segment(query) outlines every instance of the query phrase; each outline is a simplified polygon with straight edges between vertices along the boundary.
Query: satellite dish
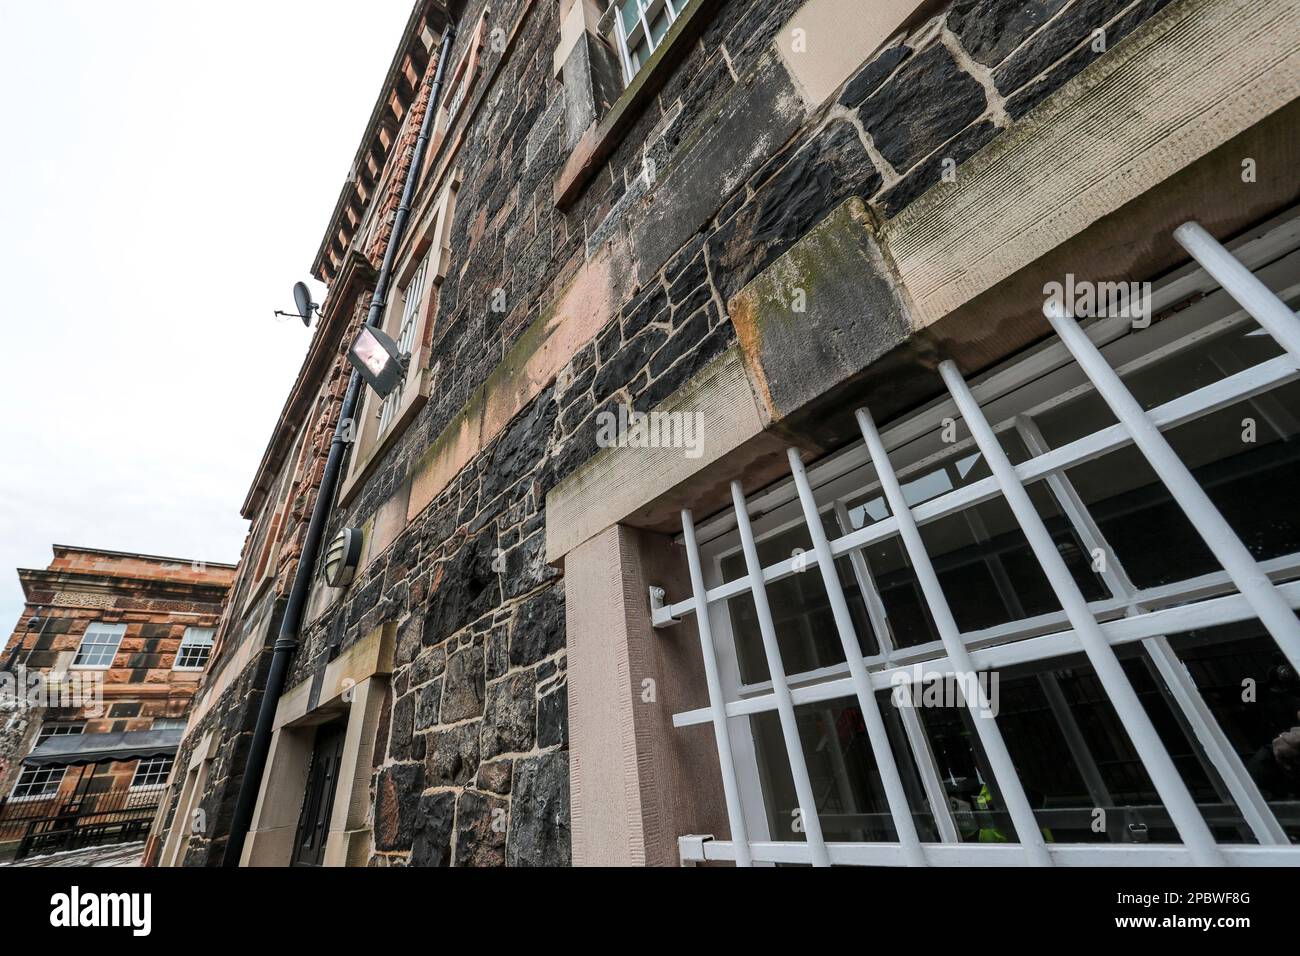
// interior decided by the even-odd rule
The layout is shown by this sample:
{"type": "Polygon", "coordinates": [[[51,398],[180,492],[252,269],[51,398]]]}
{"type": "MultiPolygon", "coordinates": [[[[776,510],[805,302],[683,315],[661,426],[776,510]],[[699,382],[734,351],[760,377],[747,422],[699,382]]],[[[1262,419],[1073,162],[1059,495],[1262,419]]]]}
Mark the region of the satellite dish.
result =
{"type": "Polygon", "coordinates": [[[310,327],[311,319],[314,312],[318,307],[312,300],[310,291],[305,283],[300,281],[293,286],[293,294],[296,307],[304,325],[310,327]]]}

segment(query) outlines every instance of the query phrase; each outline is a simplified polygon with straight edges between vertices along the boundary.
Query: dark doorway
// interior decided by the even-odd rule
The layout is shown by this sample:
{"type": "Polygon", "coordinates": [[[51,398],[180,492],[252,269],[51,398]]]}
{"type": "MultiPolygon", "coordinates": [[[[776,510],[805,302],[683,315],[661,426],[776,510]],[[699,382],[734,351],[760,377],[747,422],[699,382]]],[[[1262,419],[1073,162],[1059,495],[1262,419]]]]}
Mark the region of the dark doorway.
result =
{"type": "Polygon", "coordinates": [[[316,733],[315,743],[307,778],[306,788],[296,834],[292,862],[292,866],[322,866],[324,852],[339,774],[346,728],[345,720],[319,726],[316,733]]]}

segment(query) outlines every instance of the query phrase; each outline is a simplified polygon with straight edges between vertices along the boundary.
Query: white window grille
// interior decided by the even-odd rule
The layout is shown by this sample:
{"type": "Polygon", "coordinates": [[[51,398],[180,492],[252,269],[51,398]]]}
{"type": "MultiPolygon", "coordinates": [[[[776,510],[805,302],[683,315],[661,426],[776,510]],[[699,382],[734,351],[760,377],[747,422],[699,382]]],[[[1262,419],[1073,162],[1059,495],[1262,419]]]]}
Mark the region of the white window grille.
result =
{"type": "Polygon", "coordinates": [[[613,19],[612,34],[622,63],[625,83],[630,83],[660,45],[668,31],[687,5],[690,0],[614,0],[607,15],[613,19]]]}
{"type": "Polygon", "coordinates": [[[187,627],[182,641],[178,649],[174,664],[174,670],[202,670],[207,662],[214,643],[214,629],[210,628],[187,627]]]}
{"type": "MultiPolygon", "coordinates": [[[[426,281],[431,255],[427,253],[405,290],[401,323],[396,341],[400,352],[408,356],[412,353],[419,324],[419,314],[424,300],[426,281]]],[[[382,435],[399,409],[405,388],[405,377],[384,399],[379,412],[378,434],[382,435]]]]}
{"type": "Polygon", "coordinates": [[[1054,338],[968,385],[950,360],[939,367],[949,395],[882,431],[865,408],[855,413],[864,440],[810,469],[790,450],[792,479],[747,499],[733,482],[733,509],[697,529],[689,509],[681,514],[692,596],[669,606],[651,589],[655,626],[696,615],[710,706],[674,716],[675,726],[713,725],[731,838],[681,837],[682,862],[908,865],[1296,864],[1300,853],[1300,763],[1283,761],[1273,744],[1300,723],[1300,515],[1293,492],[1300,470],[1300,268],[1299,235],[1292,220],[1229,252],[1194,223],[1174,233],[1196,262],[1154,291],[1152,313],[1193,300],[1145,329],[1117,316],[1082,326],[1062,311],[1049,312],[1054,338]]]}
{"type": "Polygon", "coordinates": [[[111,666],[126,629],[126,624],[107,624],[100,622],[92,622],[88,626],[76,653],[72,666],[90,668],[107,668],[111,666]]]}
{"type": "MultiPolygon", "coordinates": [[[[23,767],[12,791],[12,798],[18,800],[36,799],[57,794],[66,774],[66,767],[23,767]]],[[[80,735],[84,730],[84,724],[73,723],[69,724],[44,724],[38,734],[36,742],[37,746],[52,737],[70,735],[80,735]]]]}
{"type": "Polygon", "coordinates": [[[162,787],[165,783],[172,767],[174,758],[170,756],[161,756],[141,759],[138,764],[130,786],[130,790],[138,790],[162,787]]]}

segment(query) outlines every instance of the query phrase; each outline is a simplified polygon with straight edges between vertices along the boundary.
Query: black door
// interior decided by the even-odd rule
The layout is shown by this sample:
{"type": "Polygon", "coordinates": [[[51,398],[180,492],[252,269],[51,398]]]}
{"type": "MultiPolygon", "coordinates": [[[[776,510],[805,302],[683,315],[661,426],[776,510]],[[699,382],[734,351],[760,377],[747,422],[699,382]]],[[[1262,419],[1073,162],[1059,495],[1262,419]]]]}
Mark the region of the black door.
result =
{"type": "Polygon", "coordinates": [[[339,772],[347,723],[341,721],[320,726],[317,730],[313,754],[309,768],[304,799],[296,833],[292,866],[318,866],[322,864],[339,772]]]}

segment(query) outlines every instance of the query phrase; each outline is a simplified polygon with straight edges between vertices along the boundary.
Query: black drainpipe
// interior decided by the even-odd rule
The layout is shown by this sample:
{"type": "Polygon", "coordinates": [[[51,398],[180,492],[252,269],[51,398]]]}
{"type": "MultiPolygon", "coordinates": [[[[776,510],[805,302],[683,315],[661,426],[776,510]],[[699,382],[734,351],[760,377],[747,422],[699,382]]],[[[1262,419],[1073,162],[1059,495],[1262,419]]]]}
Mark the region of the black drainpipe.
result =
{"type": "MultiPolygon", "coordinates": [[[[358,373],[353,370],[343,401],[293,582],[281,622],[232,819],[231,828],[223,858],[223,867],[238,867],[260,787],[271,739],[274,715],[283,690],[289,664],[298,643],[298,634],[322,539],[332,508],[335,491],[362,382],[358,373]]],[[[392,267],[404,234],[438,108],[450,49],[455,37],[455,27],[449,24],[444,34],[426,111],[422,122],[365,324],[376,327],[381,324],[392,267]]]]}

